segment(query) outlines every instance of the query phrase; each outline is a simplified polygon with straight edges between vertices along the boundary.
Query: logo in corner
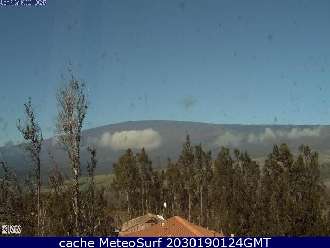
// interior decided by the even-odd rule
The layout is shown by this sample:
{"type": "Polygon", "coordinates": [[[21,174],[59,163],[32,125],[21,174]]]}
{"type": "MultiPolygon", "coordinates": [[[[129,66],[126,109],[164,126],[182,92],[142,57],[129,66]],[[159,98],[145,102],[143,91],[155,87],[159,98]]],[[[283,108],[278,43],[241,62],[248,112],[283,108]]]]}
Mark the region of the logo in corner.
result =
{"type": "Polygon", "coordinates": [[[21,226],[19,225],[2,225],[2,234],[5,235],[17,234],[21,234],[21,226]]]}
{"type": "Polygon", "coordinates": [[[17,7],[21,6],[25,7],[32,6],[46,6],[47,2],[47,0],[0,0],[0,7],[11,6],[17,6],[17,7]]]}

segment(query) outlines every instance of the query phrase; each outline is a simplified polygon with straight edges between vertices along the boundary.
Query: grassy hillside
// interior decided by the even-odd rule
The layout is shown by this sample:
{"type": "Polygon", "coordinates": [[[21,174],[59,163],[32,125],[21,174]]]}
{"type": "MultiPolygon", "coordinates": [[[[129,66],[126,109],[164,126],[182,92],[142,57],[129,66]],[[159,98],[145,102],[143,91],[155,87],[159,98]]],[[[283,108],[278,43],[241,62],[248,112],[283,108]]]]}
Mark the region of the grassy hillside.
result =
{"type": "MultiPolygon", "coordinates": [[[[167,163],[167,158],[177,159],[183,143],[187,134],[189,134],[193,144],[197,144],[201,143],[205,149],[211,150],[215,157],[222,145],[231,148],[237,148],[244,151],[246,150],[253,158],[264,157],[272,151],[273,144],[287,143],[293,153],[297,151],[298,147],[302,144],[307,144],[314,150],[319,152],[320,156],[320,161],[326,161],[330,162],[330,126],[308,125],[245,125],[229,124],[225,125],[205,123],[174,121],[133,121],[114,124],[83,130],[81,155],[82,167],[84,162],[89,160],[89,155],[86,148],[90,145],[96,146],[97,150],[98,165],[96,171],[97,174],[107,174],[112,172],[112,164],[122,155],[126,148],[130,147],[136,152],[143,146],[147,148],[147,152],[156,168],[167,163]],[[153,130],[153,139],[142,139],[136,140],[134,135],[139,131],[141,136],[143,130],[153,130]],[[149,140],[153,141],[156,136],[159,143],[150,147],[149,140]],[[125,137],[125,140],[117,139],[112,137],[125,137]]],[[[11,168],[14,168],[18,176],[24,177],[31,168],[31,162],[28,155],[21,145],[7,145],[0,148],[0,155],[2,160],[6,161],[11,168]]],[[[49,170],[51,170],[53,162],[48,155],[50,151],[60,169],[67,170],[68,166],[67,156],[61,146],[57,143],[55,138],[49,138],[44,141],[41,157],[43,178],[47,179],[49,170]]]]}
{"type": "MultiPolygon", "coordinates": [[[[111,174],[103,174],[99,175],[96,175],[94,181],[95,179],[95,184],[97,188],[99,188],[103,187],[107,189],[110,188],[111,183],[113,179],[113,175],[111,174]]],[[[86,176],[84,176],[80,178],[80,186],[81,190],[86,190],[88,186],[88,177],[86,176]]],[[[49,190],[49,186],[47,185],[45,185],[42,190],[44,192],[48,192],[49,190]]],[[[69,186],[71,182],[71,180],[65,180],[64,183],[64,185],[69,186]]]]}
{"type": "MultiPolygon", "coordinates": [[[[103,174],[99,175],[96,175],[95,177],[95,181],[96,187],[104,187],[107,189],[111,187],[111,183],[114,177],[114,175],[112,174],[103,174]]],[[[326,163],[321,166],[321,176],[322,180],[326,186],[330,189],[330,163],[326,163]]],[[[88,177],[84,176],[85,177],[81,177],[80,182],[82,190],[86,189],[86,188],[88,184],[88,177]]],[[[70,181],[66,181],[66,184],[69,184],[70,181]]]]}
{"type": "MultiPolygon", "coordinates": [[[[100,175],[96,175],[95,178],[95,183],[96,187],[102,187],[109,188],[113,179],[113,175],[111,174],[104,174],[100,175]]],[[[86,188],[88,185],[88,177],[82,177],[81,180],[80,179],[82,189],[86,189],[86,188]]]]}

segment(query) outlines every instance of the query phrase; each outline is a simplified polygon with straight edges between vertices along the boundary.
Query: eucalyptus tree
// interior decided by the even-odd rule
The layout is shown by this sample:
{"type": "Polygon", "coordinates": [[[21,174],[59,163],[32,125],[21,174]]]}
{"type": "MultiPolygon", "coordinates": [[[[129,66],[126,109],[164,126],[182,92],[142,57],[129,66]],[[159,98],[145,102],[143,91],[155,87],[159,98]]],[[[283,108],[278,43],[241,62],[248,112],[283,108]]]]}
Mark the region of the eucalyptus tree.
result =
{"type": "Polygon", "coordinates": [[[88,105],[86,94],[86,87],[84,83],[79,80],[71,73],[70,78],[66,84],[58,90],[57,95],[58,110],[57,123],[57,129],[58,141],[64,148],[68,155],[73,175],[73,196],[72,196],[75,221],[76,234],[79,235],[81,230],[80,229],[81,208],[80,195],[79,182],[81,162],[80,162],[81,134],[84,121],[87,113],[88,105]]]}
{"type": "Polygon", "coordinates": [[[19,118],[17,125],[19,131],[27,143],[25,144],[25,148],[29,153],[31,157],[32,161],[34,165],[34,177],[36,182],[37,204],[37,234],[40,235],[41,233],[41,201],[40,197],[42,184],[41,181],[41,168],[40,155],[42,147],[43,137],[41,129],[36,118],[35,112],[33,108],[31,99],[30,97],[24,105],[25,109],[25,119],[24,125],[19,118]]]}

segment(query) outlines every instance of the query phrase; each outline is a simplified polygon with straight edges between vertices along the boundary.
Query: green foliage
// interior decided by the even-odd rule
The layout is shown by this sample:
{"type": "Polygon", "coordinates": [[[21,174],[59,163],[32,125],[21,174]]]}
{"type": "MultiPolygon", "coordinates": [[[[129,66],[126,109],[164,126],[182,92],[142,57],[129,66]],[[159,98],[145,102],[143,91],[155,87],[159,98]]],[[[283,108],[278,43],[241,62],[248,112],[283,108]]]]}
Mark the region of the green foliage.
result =
{"type": "MultiPolygon", "coordinates": [[[[166,171],[152,171],[150,159],[144,159],[141,165],[141,158],[147,158],[145,150],[135,156],[129,149],[119,160],[115,167],[114,182],[120,182],[120,188],[116,188],[114,183],[112,190],[125,192],[132,191],[135,186],[134,196],[129,197],[140,200],[134,203],[134,213],[129,217],[134,217],[148,211],[169,216],[180,215],[195,223],[223,232],[228,235],[232,233],[236,235],[299,235],[328,235],[329,209],[329,199],[326,194],[320,178],[320,171],[317,153],[311,151],[308,146],[301,146],[299,155],[294,157],[287,145],[283,144],[279,146],[275,145],[262,167],[255,161],[251,159],[247,152],[241,152],[235,149],[232,153],[228,148],[222,147],[214,161],[210,152],[205,152],[201,145],[193,146],[188,135],[177,161],[168,160],[166,171]],[[142,199],[148,199],[151,208],[146,209],[142,199]],[[143,187],[148,183],[148,191],[143,187]],[[166,209],[161,205],[166,202],[166,209]],[[135,165],[140,158],[139,166],[135,165]],[[150,171],[146,170],[150,165],[150,171]]],[[[123,194],[118,208],[123,210],[126,206],[125,197],[123,194]]],[[[127,220],[129,215],[124,215],[122,220],[127,220]]]]}
{"type": "Polygon", "coordinates": [[[114,164],[113,167],[115,177],[113,182],[113,186],[118,192],[120,199],[122,199],[125,204],[127,211],[127,216],[129,219],[138,214],[136,211],[136,202],[138,199],[138,192],[137,192],[139,180],[139,170],[136,162],[136,158],[131,149],[128,149],[124,155],[119,158],[118,163],[114,164]]]}
{"type": "Polygon", "coordinates": [[[263,224],[267,227],[263,230],[265,234],[284,235],[323,235],[327,233],[323,227],[326,220],[324,214],[327,207],[325,203],[326,195],[320,177],[320,170],[318,160],[318,154],[311,151],[308,146],[301,146],[300,151],[296,159],[294,159],[287,146],[283,144],[279,147],[275,146],[273,151],[266,160],[263,174],[262,189],[263,217],[263,224]]]}
{"type": "MultiPolygon", "coordinates": [[[[163,170],[154,170],[145,148],[135,154],[130,148],[116,161],[112,176],[94,176],[97,161],[95,150],[90,149],[91,160],[88,164],[88,177],[81,179],[81,235],[114,235],[114,227],[120,228],[123,222],[149,212],[163,215],[167,218],[176,215],[190,218],[191,222],[222,232],[227,235],[233,233],[238,236],[287,235],[285,236],[330,235],[330,198],[321,181],[318,154],[306,146],[301,146],[298,154],[294,156],[287,145],[275,145],[262,167],[246,153],[222,147],[214,160],[209,151],[205,151],[201,145],[192,145],[188,136],[177,161],[168,159],[167,167],[163,170]],[[108,184],[107,188],[101,186],[100,182],[108,184]]],[[[55,165],[49,176],[48,189],[42,192],[43,202],[41,220],[41,235],[75,235],[75,218],[72,202],[72,181],[64,181],[61,173],[55,165]]],[[[35,188],[30,177],[22,186],[17,180],[14,173],[10,171],[6,164],[2,162],[2,171],[0,185],[1,208],[6,209],[6,222],[22,224],[24,235],[37,235],[35,188]]]]}

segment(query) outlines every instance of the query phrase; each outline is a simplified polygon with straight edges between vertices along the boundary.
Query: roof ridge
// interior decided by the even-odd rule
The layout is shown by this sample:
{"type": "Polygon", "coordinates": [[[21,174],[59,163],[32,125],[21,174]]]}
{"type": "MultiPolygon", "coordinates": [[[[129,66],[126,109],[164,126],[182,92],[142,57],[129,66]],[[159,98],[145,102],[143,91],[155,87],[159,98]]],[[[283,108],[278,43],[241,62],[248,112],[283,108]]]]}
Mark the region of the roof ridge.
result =
{"type": "Polygon", "coordinates": [[[174,218],[178,221],[193,233],[198,236],[201,233],[193,227],[194,226],[192,226],[188,224],[193,224],[185,220],[179,216],[174,216],[174,218]]]}

